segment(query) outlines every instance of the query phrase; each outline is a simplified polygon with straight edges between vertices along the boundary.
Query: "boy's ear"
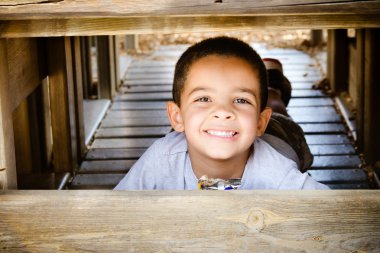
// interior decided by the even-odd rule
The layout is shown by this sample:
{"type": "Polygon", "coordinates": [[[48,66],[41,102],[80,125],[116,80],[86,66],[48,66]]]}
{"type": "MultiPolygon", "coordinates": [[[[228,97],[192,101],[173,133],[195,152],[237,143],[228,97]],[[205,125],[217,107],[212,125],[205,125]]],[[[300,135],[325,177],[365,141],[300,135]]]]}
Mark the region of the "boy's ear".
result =
{"type": "Polygon", "coordinates": [[[257,136],[259,136],[263,135],[269,122],[272,113],[272,109],[270,107],[266,107],[260,114],[258,123],[257,136]]]}
{"type": "Polygon", "coordinates": [[[183,132],[184,130],[184,126],[182,116],[180,110],[180,109],[177,104],[172,101],[168,101],[166,105],[167,113],[169,120],[173,129],[178,132],[183,132]]]}

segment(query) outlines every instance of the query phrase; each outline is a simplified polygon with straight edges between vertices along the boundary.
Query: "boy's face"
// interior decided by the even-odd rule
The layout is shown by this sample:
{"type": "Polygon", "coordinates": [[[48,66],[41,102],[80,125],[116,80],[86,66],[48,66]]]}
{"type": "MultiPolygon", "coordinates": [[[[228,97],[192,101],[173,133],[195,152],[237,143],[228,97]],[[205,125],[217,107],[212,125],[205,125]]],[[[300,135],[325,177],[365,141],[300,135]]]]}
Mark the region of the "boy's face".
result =
{"type": "Polygon", "coordinates": [[[246,61],[236,57],[217,56],[211,55],[200,59],[194,63],[189,70],[184,89],[181,95],[181,105],[180,109],[174,102],[168,102],[167,109],[169,118],[174,129],[180,132],[185,131],[189,153],[197,156],[206,157],[217,160],[222,160],[242,157],[246,157],[255,138],[263,134],[272,111],[267,109],[260,113],[260,85],[256,73],[246,61]]]}

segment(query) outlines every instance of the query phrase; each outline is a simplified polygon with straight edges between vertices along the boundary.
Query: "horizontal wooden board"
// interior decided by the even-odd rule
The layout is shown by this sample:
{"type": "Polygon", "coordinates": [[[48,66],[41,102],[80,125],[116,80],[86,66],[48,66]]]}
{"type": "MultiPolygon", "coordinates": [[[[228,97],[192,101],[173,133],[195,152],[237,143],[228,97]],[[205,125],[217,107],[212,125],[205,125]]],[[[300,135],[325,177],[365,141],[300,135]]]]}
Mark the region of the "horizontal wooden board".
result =
{"type": "Polygon", "coordinates": [[[80,174],[100,174],[105,173],[103,174],[112,173],[127,173],[136,161],[137,160],[104,160],[100,161],[84,161],[81,165],[79,171],[80,174]]]}
{"type": "Polygon", "coordinates": [[[325,170],[309,170],[308,172],[312,177],[314,179],[322,183],[343,183],[364,182],[368,182],[368,179],[366,174],[363,170],[359,169],[352,169],[340,170],[332,169],[329,169],[325,170]]]}
{"type": "Polygon", "coordinates": [[[146,148],[150,146],[157,139],[155,138],[135,138],[137,139],[131,138],[121,138],[117,139],[95,139],[95,140],[92,145],[92,148],[146,148]]]}
{"type": "Polygon", "coordinates": [[[0,193],[0,224],[2,252],[54,252],[63,249],[67,251],[98,252],[121,252],[125,251],[144,252],[235,252],[241,249],[252,252],[377,252],[380,248],[380,212],[380,198],[377,191],[197,191],[104,191],[4,191],[0,193]]]}
{"type": "Polygon", "coordinates": [[[121,92],[125,94],[128,93],[136,93],[155,92],[171,92],[172,90],[172,85],[170,84],[168,85],[157,85],[145,86],[147,85],[141,86],[129,86],[125,85],[121,87],[121,92]]]}
{"type": "Polygon", "coordinates": [[[355,149],[354,148],[351,144],[337,144],[335,145],[309,145],[309,148],[311,152],[314,156],[329,155],[352,155],[356,153],[355,149]]]}
{"type": "Polygon", "coordinates": [[[342,121],[341,118],[341,116],[336,113],[332,114],[323,114],[317,115],[319,114],[309,115],[303,115],[301,114],[291,115],[294,121],[299,124],[302,123],[338,123],[342,121]]]}
{"type": "Polygon", "coordinates": [[[128,101],[165,101],[172,100],[172,93],[170,92],[152,92],[148,93],[129,93],[120,95],[115,98],[115,101],[123,101],[121,100],[128,101]]]}
{"type": "Polygon", "coordinates": [[[339,184],[326,184],[330,189],[335,190],[346,190],[355,189],[357,190],[370,189],[370,187],[369,183],[365,182],[357,182],[359,183],[355,183],[339,184]]]}
{"type": "Polygon", "coordinates": [[[126,174],[77,174],[74,178],[70,186],[71,189],[113,189],[117,184],[125,175],[126,174]]]}
{"type": "Polygon", "coordinates": [[[329,96],[322,91],[320,90],[302,90],[298,89],[296,90],[292,90],[292,97],[299,98],[305,97],[303,98],[310,97],[327,97],[329,96]]]}
{"type": "Polygon", "coordinates": [[[170,126],[169,118],[165,117],[161,117],[163,118],[157,117],[148,117],[146,118],[107,118],[102,121],[101,126],[102,127],[128,127],[135,126],[133,127],[142,126],[140,127],[149,126],[170,126]]]}
{"type": "Polygon", "coordinates": [[[359,167],[361,163],[360,158],[356,155],[348,155],[334,156],[327,155],[323,156],[315,156],[314,159],[312,166],[312,169],[317,169],[317,168],[321,169],[326,168],[357,168],[359,167]]]}
{"type": "Polygon", "coordinates": [[[342,133],[346,132],[346,129],[344,125],[340,123],[318,123],[314,124],[308,123],[301,123],[300,126],[303,130],[305,134],[319,134],[323,133],[330,134],[342,133]]]}
{"type": "Polygon", "coordinates": [[[107,118],[113,119],[118,118],[153,118],[160,117],[162,118],[167,117],[167,113],[165,108],[165,110],[113,110],[109,111],[106,117],[107,118]]]}
{"type": "Polygon", "coordinates": [[[305,135],[305,138],[308,144],[308,145],[317,144],[349,144],[351,143],[347,136],[345,135],[337,135],[331,134],[333,135],[305,135]]]}
{"type": "Polygon", "coordinates": [[[166,108],[166,102],[133,102],[115,101],[111,107],[112,110],[148,110],[165,110],[166,108]]]}
{"type": "Polygon", "coordinates": [[[118,148],[111,148],[105,149],[91,148],[86,155],[86,160],[102,160],[123,159],[137,159],[145,152],[146,148],[126,148],[122,149],[118,148]]]}
{"type": "MultiPolygon", "coordinates": [[[[149,79],[150,78],[138,79],[125,79],[124,81],[125,85],[135,86],[140,85],[171,85],[173,82],[173,75],[172,77],[171,75],[166,78],[159,78],[161,77],[155,78],[153,77],[149,79]]],[[[306,82],[304,81],[311,82],[316,82],[322,78],[319,76],[309,76],[311,77],[305,76],[307,77],[301,76],[288,76],[289,81],[292,82],[306,82]]]]}
{"type": "Polygon", "coordinates": [[[331,98],[292,98],[289,103],[288,107],[298,107],[317,106],[331,106],[335,104],[331,98]]]}
{"type": "Polygon", "coordinates": [[[108,138],[139,137],[162,137],[171,131],[171,127],[147,127],[143,126],[145,127],[118,127],[106,128],[102,128],[97,131],[96,138],[108,138]]]}
{"type": "Polygon", "coordinates": [[[293,107],[287,108],[287,111],[290,116],[303,115],[328,115],[333,115],[337,114],[335,107],[331,106],[310,106],[308,107],[293,107]]]}

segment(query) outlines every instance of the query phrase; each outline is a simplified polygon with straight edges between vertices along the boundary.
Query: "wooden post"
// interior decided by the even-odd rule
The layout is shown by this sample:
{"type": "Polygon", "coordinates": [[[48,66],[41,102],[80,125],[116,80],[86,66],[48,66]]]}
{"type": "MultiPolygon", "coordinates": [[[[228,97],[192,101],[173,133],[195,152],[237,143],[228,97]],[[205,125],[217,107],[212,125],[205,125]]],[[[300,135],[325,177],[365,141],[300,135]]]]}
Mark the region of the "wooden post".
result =
{"type": "Polygon", "coordinates": [[[356,73],[357,95],[357,115],[356,119],[357,131],[357,143],[360,151],[363,152],[364,146],[364,113],[365,115],[364,106],[364,74],[365,70],[364,66],[365,66],[364,60],[365,44],[365,29],[357,29],[356,32],[356,73]]]}
{"type": "Polygon", "coordinates": [[[93,84],[92,71],[91,47],[91,37],[80,37],[80,45],[81,61],[82,67],[81,65],[82,73],[83,97],[87,99],[88,98],[90,97],[92,84],[93,84]]]}
{"type": "Polygon", "coordinates": [[[49,38],[47,43],[48,53],[48,71],[50,87],[51,116],[52,122],[53,148],[53,163],[55,172],[72,172],[76,169],[78,164],[77,149],[76,121],[75,108],[74,81],[73,72],[71,42],[69,37],[59,37],[57,38],[49,38]]]}
{"type": "Polygon", "coordinates": [[[321,30],[311,30],[310,33],[310,38],[311,46],[315,47],[317,46],[321,46],[323,43],[323,31],[321,30]]]}
{"type": "Polygon", "coordinates": [[[364,76],[364,118],[363,126],[364,148],[364,152],[365,158],[368,163],[373,163],[380,160],[379,143],[380,145],[380,120],[379,116],[380,108],[380,35],[380,29],[365,29],[365,36],[364,69],[365,67],[364,76]]]}
{"type": "Polygon", "coordinates": [[[76,122],[76,127],[77,137],[78,149],[77,147],[78,153],[77,155],[79,159],[83,156],[86,150],[85,139],[84,123],[83,108],[83,76],[82,67],[83,65],[81,61],[82,60],[81,55],[81,48],[80,37],[73,37],[72,40],[74,66],[72,67],[75,69],[74,74],[75,83],[75,87],[74,94],[75,92],[76,122]]]}
{"type": "Polygon", "coordinates": [[[7,46],[7,39],[0,39],[0,189],[17,189],[17,184],[16,163],[14,149],[14,137],[12,119],[12,113],[11,103],[9,95],[8,65],[7,46]]]}
{"type": "Polygon", "coordinates": [[[348,43],[347,30],[341,29],[335,30],[328,30],[328,43],[327,41],[328,49],[327,76],[328,80],[330,81],[331,87],[337,94],[348,89],[348,70],[349,66],[348,57],[348,43]]]}
{"type": "Polygon", "coordinates": [[[97,49],[98,71],[98,98],[106,98],[111,99],[115,94],[116,88],[115,79],[116,81],[115,74],[115,66],[114,53],[115,55],[114,46],[114,36],[97,36],[97,49]]]}

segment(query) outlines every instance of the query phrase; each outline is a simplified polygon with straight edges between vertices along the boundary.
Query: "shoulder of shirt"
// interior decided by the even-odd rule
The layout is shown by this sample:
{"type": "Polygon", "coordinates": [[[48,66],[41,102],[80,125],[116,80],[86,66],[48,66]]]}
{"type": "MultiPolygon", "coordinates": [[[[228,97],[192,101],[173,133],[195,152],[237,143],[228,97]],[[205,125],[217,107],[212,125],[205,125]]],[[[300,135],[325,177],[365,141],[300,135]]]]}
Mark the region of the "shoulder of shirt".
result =
{"type": "Polygon", "coordinates": [[[275,149],[268,143],[260,138],[255,139],[254,154],[254,159],[253,163],[257,165],[255,174],[257,178],[261,183],[265,184],[269,183],[268,188],[276,189],[280,186],[283,180],[287,175],[293,171],[297,174],[303,175],[297,168],[297,164],[292,160],[286,157],[279,152],[275,149]]]}
{"type": "Polygon", "coordinates": [[[180,153],[187,152],[187,145],[185,135],[183,132],[178,132],[174,131],[169,133],[166,136],[159,139],[153,143],[152,148],[153,148],[160,153],[164,155],[171,155],[180,153]]]}

